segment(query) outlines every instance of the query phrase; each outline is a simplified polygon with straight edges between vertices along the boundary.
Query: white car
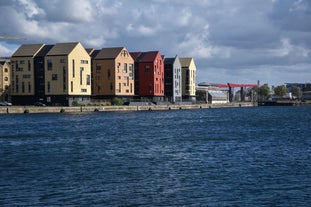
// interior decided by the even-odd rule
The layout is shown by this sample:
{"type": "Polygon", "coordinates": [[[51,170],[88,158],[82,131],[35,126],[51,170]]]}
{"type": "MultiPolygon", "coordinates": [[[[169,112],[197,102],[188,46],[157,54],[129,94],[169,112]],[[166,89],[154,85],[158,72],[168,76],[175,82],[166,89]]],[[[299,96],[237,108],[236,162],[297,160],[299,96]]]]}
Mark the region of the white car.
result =
{"type": "Polygon", "coordinates": [[[12,103],[11,103],[4,101],[5,102],[0,102],[0,106],[12,106],[12,103]]]}

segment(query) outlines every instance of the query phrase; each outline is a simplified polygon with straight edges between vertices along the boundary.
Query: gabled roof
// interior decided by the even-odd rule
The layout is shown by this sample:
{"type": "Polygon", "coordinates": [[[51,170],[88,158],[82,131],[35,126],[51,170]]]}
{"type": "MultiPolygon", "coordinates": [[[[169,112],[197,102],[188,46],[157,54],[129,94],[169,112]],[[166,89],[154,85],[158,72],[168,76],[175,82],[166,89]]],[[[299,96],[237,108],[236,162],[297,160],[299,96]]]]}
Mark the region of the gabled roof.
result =
{"type": "Polygon", "coordinates": [[[92,54],[88,54],[90,55],[92,59],[94,59],[100,51],[101,50],[94,50],[90,53],[92,54]]]}
{"type": "Polygon", "coordinates": [[[114,47],[112,48],[102,48],[99,52],[94,59],[115,59],[121,52],[121,51],[125,49],[124,47],[114,47]]]}
{"type": "Polygon", "coordinates": [[[54,45],[44,45],[41,50],[37,53],[35,57],[44,57],[51,49],[54,45]]]}
{"type": "Polygon", "coordinates": [[[87,48],[85,49],[88,54],[90,55],[94,52],[94,48],[87,48]]]}
{"type": "Polygon", "coordinates": [[[159,53],[159,51],[149,51],[147,52],[132,52],[130,53],[133,58],[136,62],[154,62],[156,58],[159,53]]]}
{"type": "Polygon", "coordinates": [[[130,52],[130,54],[134,60],[135,61],[137,61],[139,56],[141,55],[141,52],[130,52]]]}
{"type": "Polygon", "coordinates": [[[24,44],[20,46],[15,52],[12,56],[13,57],[32,57],[36,55],[44,45],[45,44],[24,44]]]}
{"type": "Polygon", "coordinates": [[[151,62],[155,61],[156,58],[159,53],[159,51],[148,51],[150,52],[146,52],[144,56],[140,61],[141,62],[151,62]]]}
{"type": "Polygon", "coordinates": [[[47,54],[47,56],[51,56],[64,55],[69,55],[72,51],[79,43],[80,42],[74,42],[70,43],[59,43],[55,44],[52,48],[47,54]]]}
{"type": "Polygon", "coordinates": [[[180,62],[183,68],[184,67],[189,67],[191,63],[191,61],[194,59],[192,58],[187,57],[185,58],[179,58],[180,62]]]}
{"type": "Polygon", "coordinates": [[[164,60],[164,64],[174,64],[176,58],[165,58],[164,60]]]}

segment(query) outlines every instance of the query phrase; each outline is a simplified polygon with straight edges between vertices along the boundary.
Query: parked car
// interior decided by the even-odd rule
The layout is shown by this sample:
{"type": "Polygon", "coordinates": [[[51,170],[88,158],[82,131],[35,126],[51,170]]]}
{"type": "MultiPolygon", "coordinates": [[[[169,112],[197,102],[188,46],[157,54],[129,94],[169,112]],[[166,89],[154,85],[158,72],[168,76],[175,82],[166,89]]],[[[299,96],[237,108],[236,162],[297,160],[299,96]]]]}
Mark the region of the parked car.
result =
{"type": "Polygon", "coordinates": [[[2,102],[0,102],[0,106],[12,106],[12,103],[4,101],[2,102]]]}
{"type": "Polygon", "coordinates": [[[37,106],[46,106],[44,103],[40,102],[35,102],[34,105],[37,106]]]}

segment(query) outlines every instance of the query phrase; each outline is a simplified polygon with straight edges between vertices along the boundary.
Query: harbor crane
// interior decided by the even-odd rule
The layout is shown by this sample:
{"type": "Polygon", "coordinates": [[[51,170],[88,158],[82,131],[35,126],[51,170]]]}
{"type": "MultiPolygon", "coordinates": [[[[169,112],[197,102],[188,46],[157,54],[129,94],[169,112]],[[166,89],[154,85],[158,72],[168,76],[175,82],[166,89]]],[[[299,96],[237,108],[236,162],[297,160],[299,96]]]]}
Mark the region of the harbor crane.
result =
{"type": "Polygon", "coordinates": [[[17,36],[12,36],[4,35],[0,35],[0,40],[26,40],[26,38],[17,36]]]}

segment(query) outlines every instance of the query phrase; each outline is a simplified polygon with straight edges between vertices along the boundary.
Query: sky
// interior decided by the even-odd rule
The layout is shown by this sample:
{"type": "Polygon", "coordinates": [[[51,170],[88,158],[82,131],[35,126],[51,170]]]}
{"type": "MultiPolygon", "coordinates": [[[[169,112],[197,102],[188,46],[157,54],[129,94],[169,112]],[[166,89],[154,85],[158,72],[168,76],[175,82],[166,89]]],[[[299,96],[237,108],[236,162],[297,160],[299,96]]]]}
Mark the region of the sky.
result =
{"type": "Polygon", "coordinates": [[[193,57],[197,68],[197,83],[203,82],[216,83],[255,83],[259,80],[261,84],[267,83],[275,86],[293,82],[306,83],[311,83],[311,0],[164,0],[39,0],[0,0],[0,36],[17,36],[22,38],[17,40],[0,39],[0,57],[11,56],[21,44],[31,44],[38,43],[53,44],[63,42],[81,42],[84,47],[98,49],[106,47],[126,47],[130,52],[139,51],[152,51],[157,50],[166,57],[193,57]]]}

